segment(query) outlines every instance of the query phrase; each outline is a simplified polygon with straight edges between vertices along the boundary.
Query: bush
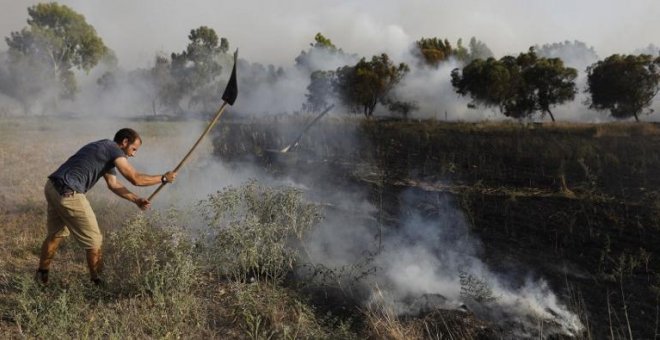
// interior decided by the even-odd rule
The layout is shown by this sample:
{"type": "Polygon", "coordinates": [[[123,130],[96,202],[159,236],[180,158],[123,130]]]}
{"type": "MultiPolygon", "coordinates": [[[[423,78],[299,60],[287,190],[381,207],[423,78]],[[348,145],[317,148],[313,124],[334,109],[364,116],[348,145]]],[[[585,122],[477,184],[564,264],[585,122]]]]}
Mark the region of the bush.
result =
{"type": "Polygon", "coordinates": [[[149,218],[145,215],[140,215],[129,221],[120,229],[111,233],[108,242],[106,263],[109,288],[120,294],[147,294],[151,296],[170,295],[177,293],[188,293],[193,286],[197,268],[194,263],[192,243],[189,238],[176,223],[177,212],[171,212],[167,218],[156,214],[149,218]]]}
{"type": "Polygon", "coordinates": [[[301,244],[304,233],[321,220],[320,209],[317,205],[303,201],[301,190],[289,187],[266,187],[253,180],[240,187],[230,187],[209,196],[207,200],[201,202],[200,206],[211,230],[208,251],[208,263],[218,275],[239,281],[248,281],[255,280],[279,283],[294,266],[299,258],[297,249],[301,244]]]}
{"type": "Polygon", "coordinates": [[[139,215],[109,235],[107,245],[106,270],[107,286],[100,289],[90,284],[86,275],[78,272],[65,282],[53,282],[46,287],[34,283],[30,275],[22,275],[13,282],[16,297],[12,303],[15,307],[12,315],[21,335],[40,338],[120,338],[207,337],[210,332],[207,327],[206,307],[196,289],[202,278],[196,267],[190,240],[180,229],[172,215],[168,217],[139,215]]]}

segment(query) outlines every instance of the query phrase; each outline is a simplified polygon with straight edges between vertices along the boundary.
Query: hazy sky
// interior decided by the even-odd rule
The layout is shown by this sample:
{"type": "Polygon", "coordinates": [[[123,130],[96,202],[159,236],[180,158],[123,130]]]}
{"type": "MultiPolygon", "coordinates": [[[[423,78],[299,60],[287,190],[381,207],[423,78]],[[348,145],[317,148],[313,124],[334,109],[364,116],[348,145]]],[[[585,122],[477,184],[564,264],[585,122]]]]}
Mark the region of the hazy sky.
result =
{"type": "MultiPolygon", "coordinates": [[[[219,35],[229,39],[231,48],[240,47],[242,57],[251,61],[285,66],[291,64],[300,51],[307,48],[316,32],[321,32],[346,51],[368,57],[376,53],[387,52],[394,56],[407,49],[413,41],[423,37],[436,37],[447,38],[454,42],[461,37],[467,41],[472,35],[485,42],[497,56],[524,51],[531,45],[558,42],[566,40],[579,40],[595,48],[601,58],[614,53],[631,53],[650,44],[660,45],[660,1],[654,0],[619,1],[615,0],[464,0],[460,1],[404,0],[304,0],[270,1],[243,0],[229,1],[215,0],[193,1],[155,0],[60,0],[87,18],[110,48],[115,50],[123,67],[145,66],[152,62],[154,54],[159,51],[168,53],[183,50],[187,42],[187,34],[191,29],[204,25],[214,28],[219,35]]],[[[27,7],[38,2],[33,0],[0,0],[0,34],[6,36],[26,25],[27,7]]],[[[0,49],[5,50],[7,45],[3,42],[0,49]]]]}

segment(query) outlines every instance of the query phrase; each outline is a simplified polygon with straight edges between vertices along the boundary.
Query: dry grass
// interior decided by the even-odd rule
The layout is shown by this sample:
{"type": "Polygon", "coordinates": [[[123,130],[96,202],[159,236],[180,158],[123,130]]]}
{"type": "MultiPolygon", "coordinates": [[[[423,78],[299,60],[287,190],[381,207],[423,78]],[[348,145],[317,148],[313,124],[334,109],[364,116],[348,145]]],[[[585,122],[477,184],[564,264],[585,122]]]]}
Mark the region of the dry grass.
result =
{"type": "MultiPolygon", "coordinates": [[[[191,232],[185,216],[201,213],[193,203],[187,211],[164,210],[143,214],[131,204],[114,196],[100,183],[88,195],[105,235],[105,278],[108,284],[103,290],[89,284],[82,250],[72,239],[65,240],[51,268],[51,281],[48,287],[41,287],[32,280],[45,230],[45,203],[42,190],[48,174],[86,142],[111,137],[116,127],[131,126],[140,132],[145,143],[141,151],[147,159],[183,154],[199,126],[198,122],[102,122],[84,119],[60,121],[45,117],[34,118],[2,118],[0,125],[0,164],[3,170],[0,180],[0,226],[3,234],[0,244],[6,255],[0,258],[0,338],[247,338],[251,339],[278,338],[347,338],[356,337],[343,321],[316,315],[314,309],[297,293],[278,284],[285,271],[295,261],[293,253],[285,249],[290,236],[298,237],[317,220],[318,211],[302,200],[298,192],[288,188],[273,189],[253,183],[237,191],[248,192],[258,186],[259,191],[246,196],[232,196],[243,212],[255,210],[250,221],[241,221],[239,214],[231,221],[237,226],[249,224],[255,233],[269,239],[272,252],[253,258],[264,273],[264,280],[249,284],[245,279],[252,268],[238,266],[239,274],[218,277],[217,273],[226,271],[219,259],[232,257],[236,248],[220,247],[223,243],[210,242],[191,232]],[[193,133],[183,134],[176,128],[186,123],[193,133]],[[286,218],[295,219],[297,225],[292,229],[286,218]],[[276,216],[274,220],[263,220],[262,216],[276,216]],[[265,263],[276,256],[280,260],[265,263]],[[267,280],[277,276],[273,283],[267,280]]],[[[214,235],[216,240],[229,239],[253,242],[249,235],[241,236],[238,228],[231,232],[218,225],[214,235]]],[[[221,200],[230,196],[230,191],[217,192],[214,197],[221,200]]],[[[213,214],[212,205],[208,200],[206,213],[213,214]]],[[[245,251],[252,253],[254,249],[246,244],[245,251]]],[[[207,143],[200,152],[209,152],[207,143]]]]}

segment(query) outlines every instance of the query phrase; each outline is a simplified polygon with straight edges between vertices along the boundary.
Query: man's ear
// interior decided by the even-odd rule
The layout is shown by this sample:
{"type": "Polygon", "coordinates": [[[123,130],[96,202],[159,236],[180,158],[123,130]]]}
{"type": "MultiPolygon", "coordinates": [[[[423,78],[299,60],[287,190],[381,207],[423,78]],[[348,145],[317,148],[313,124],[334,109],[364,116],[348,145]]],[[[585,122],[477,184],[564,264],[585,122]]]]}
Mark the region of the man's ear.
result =
{"type": "Polygon", "coordinates": [[[120,143],[121,147],[123,147],[124,148],[128,146],[129,145],[129,141],[128,138],[124,138],[122,141],[121,145],[120,143]]]}

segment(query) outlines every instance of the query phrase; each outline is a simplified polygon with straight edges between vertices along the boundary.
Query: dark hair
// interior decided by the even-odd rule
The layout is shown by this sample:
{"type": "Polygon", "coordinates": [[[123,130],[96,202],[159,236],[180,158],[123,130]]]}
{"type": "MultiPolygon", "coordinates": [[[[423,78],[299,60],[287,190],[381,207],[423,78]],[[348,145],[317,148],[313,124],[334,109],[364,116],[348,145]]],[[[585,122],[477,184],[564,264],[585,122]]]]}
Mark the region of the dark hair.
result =
{"type": "Polygon", "coordinates": [[[142,141],[139,135],[135,130],[128,128],[123,128],[118,131],[117,132],[114,137],[114,141],[118,144],[122,143],[124,139],[128,139],[129,144],[130,144],[134,143],[136,139],[142,141]]]}

